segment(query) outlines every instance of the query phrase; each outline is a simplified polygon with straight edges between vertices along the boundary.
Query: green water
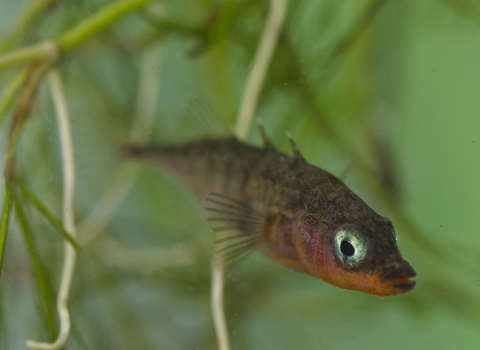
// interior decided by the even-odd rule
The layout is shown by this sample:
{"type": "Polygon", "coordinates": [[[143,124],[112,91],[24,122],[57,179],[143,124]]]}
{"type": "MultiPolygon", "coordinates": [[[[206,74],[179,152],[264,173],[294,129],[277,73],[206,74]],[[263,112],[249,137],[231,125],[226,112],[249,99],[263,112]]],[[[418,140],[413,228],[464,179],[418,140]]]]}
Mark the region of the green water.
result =
{"type": "MultiPolygon", "coordinates": [[[[285,36],[278,45],[256,111],[277,147],[289,153],[285,131],[290,131],[308,161],[339,176],[351,164],[344,182],[380,214],[390,217],[397,230],[401,252],[417,271],[417,287],[408,294],[385,298],[343,290],[276,265],[257,253],[227,273],[226,313],[232,349],[477,349],[480,345],[480,241],[478,217],[480,189],[480,44],[480,5],[474,1],[386,1],[372,17],[367,16],[365,31],[360,20],[378,1],[290,1],[285,24],[285,36]],[[382,185],[382,172],[391,185],[382,185]]],[[[232,127],[235,120],[249,69],[261,32],[269,2],[193,1],[165,1],[163,20],[152,26],[159,11],[154,7],[126,18],[64,56],[60,65],[65,84],[74,142],[77,181],[75,216],[80,225],[119,173],[123,161],[117,151],[128,137],[137,109],[141,67],[156,78],[148,80],[144,93],[157,87],[150,138],[152,143],[178,142],[184,137],[178,126],[188,103],[199,98],[214,106],[232,127]],[[145,52],[158,61],[145,65],[145,52]]],[[[72,332],[65,349],[217,349],[209,302],[211,234],[196,199],[175,180],[150,168],[142,166],[102,233],[79,254],[70,297],[72,332]],[[107,237],[138,253],[162,246],[167,250],[184,241],[193,262],[181,263],[175,255],[162,262],[115,252],[103,239],[107,237]]],[[[7,241],[0,285],[0,349],[25,349],[25,339],[48,340],[44,308],[15,216],[7,241]]],[[[60,218],[62,185],[61,158],[54,113],[47,84],[42,82],[17,150],[18,168],[28,186],[60,218]]],[[[59,35],[109,2],[92,1],[60,2],[38,16],[14,47],[20,47],[59,35]]],[[[37,250],[53,294],[57,293],[63,255],[60,235],[29,205],[25,205],[37,250]]],[[[14,27],[29,2],[0,0],[0,45],[14,27]]],[[[0,126],[0,155],[3,164],[12,109],[0,126]]],[[[16,69],[12,68],[0,74],[0,96],[16,69]]],[[[260,146],[260,134],[253,125],[247,141],[260,146]]]]}

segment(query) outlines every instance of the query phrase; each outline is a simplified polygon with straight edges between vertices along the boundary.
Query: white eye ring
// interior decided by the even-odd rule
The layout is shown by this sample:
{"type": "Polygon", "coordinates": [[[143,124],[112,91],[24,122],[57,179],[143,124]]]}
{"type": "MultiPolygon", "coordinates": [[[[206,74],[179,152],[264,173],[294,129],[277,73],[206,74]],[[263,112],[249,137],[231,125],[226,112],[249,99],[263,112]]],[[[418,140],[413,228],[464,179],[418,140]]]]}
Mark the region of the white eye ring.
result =
{"type": "Polygon", "coordinates": [[[334,239],[334,242],[337,255],[342,261],[352,267],[359,265],[364,259],[366,255],[367,251],[367,242],[366,238],[363,234],[351,227],[343,227],[338,230],[334,239]]]}

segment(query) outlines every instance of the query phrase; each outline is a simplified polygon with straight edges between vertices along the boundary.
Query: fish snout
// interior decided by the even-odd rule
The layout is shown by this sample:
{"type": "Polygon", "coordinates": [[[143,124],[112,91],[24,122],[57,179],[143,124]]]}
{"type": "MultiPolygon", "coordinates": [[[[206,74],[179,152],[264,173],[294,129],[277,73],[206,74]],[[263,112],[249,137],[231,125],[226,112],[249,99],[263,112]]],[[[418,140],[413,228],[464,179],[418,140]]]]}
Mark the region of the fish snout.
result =
{"type": "Polygon", "coordinates": [[[394,295],[408,292],[414,288],[416,284],[416,281],[412,279],[417,275],[415,271],[408,262],[404,261],[403,262],[390,265],[385,268],[379,275],[377,282],[377,289],[385,295],[394,295]]]}

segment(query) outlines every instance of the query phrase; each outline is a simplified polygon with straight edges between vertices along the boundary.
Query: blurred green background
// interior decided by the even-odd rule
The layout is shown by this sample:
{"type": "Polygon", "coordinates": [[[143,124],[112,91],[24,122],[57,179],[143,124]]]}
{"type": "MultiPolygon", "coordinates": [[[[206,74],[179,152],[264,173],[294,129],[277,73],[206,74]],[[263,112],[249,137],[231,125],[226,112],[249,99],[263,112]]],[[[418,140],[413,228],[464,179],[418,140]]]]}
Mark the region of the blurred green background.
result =
{"type": "MultiPolygon", "coordinates": [[[[259,100],[257,114],[279,149],[289,152],[285,131],[290,131],[308,161],[338,176],[350,167],[344,181],[380,214],[390,217],[397,229],[401,252],[417,271],[417,287],[408,294],[384,298],[343,290],[278,266],[257,253],[227,272],[226,309],[232,349],[471,349],[480,348],[480,240],[478,218],[480,191],[480,2],[444,0],[363,1],[290,1],[285,24],[259,100]]],[[[150,167],[125,164],[118,149],[132,138],[135,116],[153,115],[154,119],[148,130],[148,143],[182,143],[181,118],[190,103],[199,99],[215,107],[230,125],[234,124],[246,79],[268,11],[269,1],[172,1],[152,2],[118,21],[62,57],[59,65],[65,83],[74,141],[77,180],[76,215],[83,252],[79,254],[70,299],[72,332],[65,349],[215,349],[216,343],[209,303],[211,243],[213,239],[198,202],[180,183],[150,167]],[[114,185],[113,194],[125,193],[101,208],[96,205],[114,185]],[[114,215],[101,226],[110,208],[114,215]],[[86,242],[96,229],[98,235],[86,242]]],[[[13,214],[0,283],[0,349],[25,349],[25,339],[49,340],[52,335],[27,250],[13,214]]],[[[61,161],[55,116],[48,87],[45,81],[40,85],[17,149],[18,170],[28,187],[60,218],[62,184],[61,161]]],[[[0,1],[0,55],[31,44],[56,37],[113,2],[98,0],[64,1],[0,1]],[[45,5],[21,26],[23,16],[36,4],[45,5]]],[[[51,301],[54,305],[63,258],[62,239],[49,224],[26,200],[24,206],[38,255],[49,282],[51,301]]],[[[0,158],[3,162],[12,114],[16,100],[0,123],[0,158]]],[[[4,94],[8,81],[23,67],[12,67],[0,71],[0,95],[4,94]]],[[[260,146],[260,133],[253,126],[247,142],[260,146]]]]}

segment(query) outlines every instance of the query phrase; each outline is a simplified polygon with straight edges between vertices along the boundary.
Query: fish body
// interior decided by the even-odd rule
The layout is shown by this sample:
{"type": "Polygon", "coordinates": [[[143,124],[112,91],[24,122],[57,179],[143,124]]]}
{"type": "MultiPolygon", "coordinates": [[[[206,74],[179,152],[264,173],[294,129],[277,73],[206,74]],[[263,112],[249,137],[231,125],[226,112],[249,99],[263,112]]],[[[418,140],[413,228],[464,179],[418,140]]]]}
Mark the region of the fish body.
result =
{"type": "Polygon", "coordinates": [[[132,148],[130,152],[132,156],[146,160],[160,167],[185,183],[199,198],[203,199],[207,215],[219,237],[216,242],[224,246],[221,250],[228,259],[232,259],[251,249],[257,250],[279,264],[305,274],[312,275],[338,287],[383,296],[394,295],[410,291],[415,285],[413,268],[402,258],[396,243],[396,233],[390,220],[376,213],[341,181],[331,174],[306,162],[293,144],[297,156],[291,157],[277,151],[268,142],[265,148],[252,147],[233,138],[214,140],[204,140],[177,147],[158,147],[132,148]]]}

